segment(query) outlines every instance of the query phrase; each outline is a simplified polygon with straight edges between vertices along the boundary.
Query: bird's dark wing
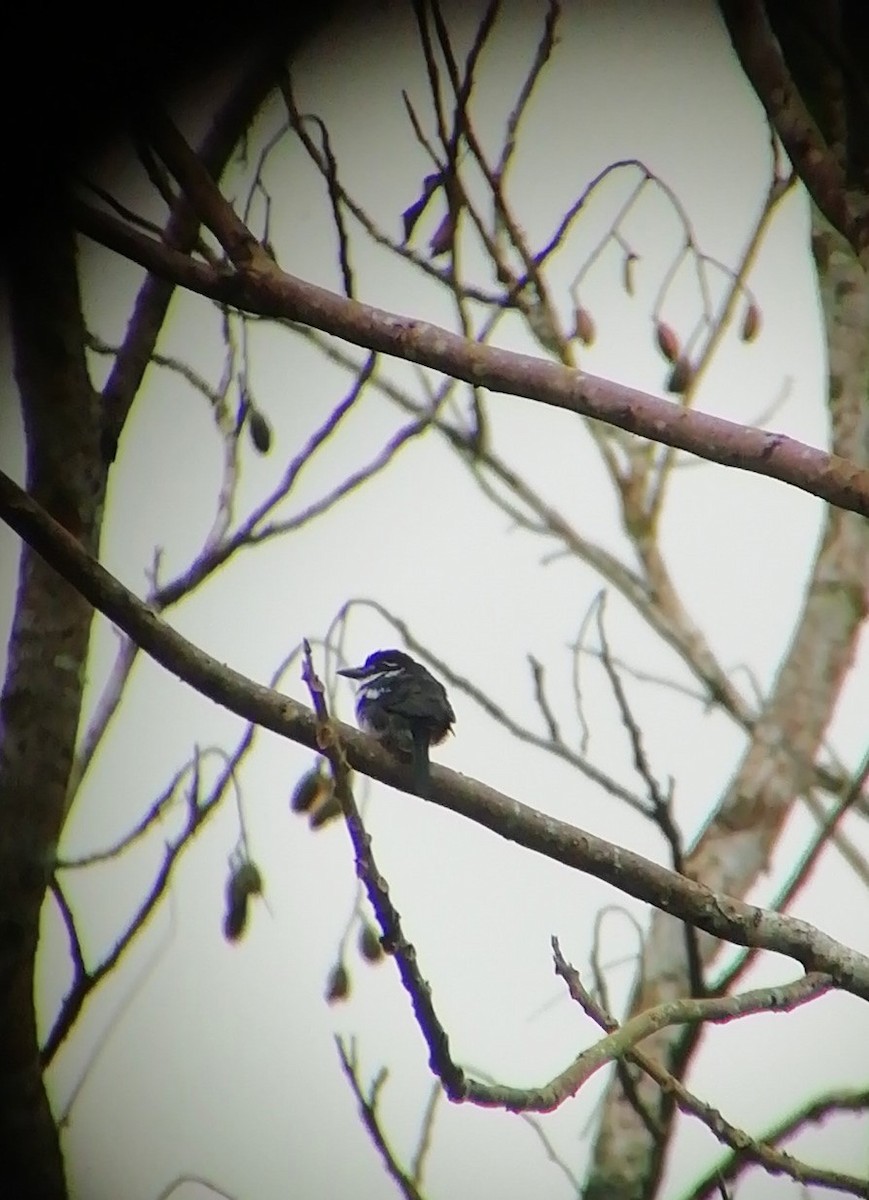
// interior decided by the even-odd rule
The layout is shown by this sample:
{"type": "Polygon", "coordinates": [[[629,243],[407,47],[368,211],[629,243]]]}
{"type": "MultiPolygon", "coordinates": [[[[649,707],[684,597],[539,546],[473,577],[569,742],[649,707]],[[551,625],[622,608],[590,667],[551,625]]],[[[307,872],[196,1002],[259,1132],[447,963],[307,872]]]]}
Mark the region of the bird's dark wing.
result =
{"type": "Polygon", "coordinates": [[[400,678],[390,682],[388,693],[380,701],[387,710],[410,720],[423,720],[448,725],[454,724],[455,716],[444,688],[433,676],[424,677],[414,676],[406,679],[400,678]]]}

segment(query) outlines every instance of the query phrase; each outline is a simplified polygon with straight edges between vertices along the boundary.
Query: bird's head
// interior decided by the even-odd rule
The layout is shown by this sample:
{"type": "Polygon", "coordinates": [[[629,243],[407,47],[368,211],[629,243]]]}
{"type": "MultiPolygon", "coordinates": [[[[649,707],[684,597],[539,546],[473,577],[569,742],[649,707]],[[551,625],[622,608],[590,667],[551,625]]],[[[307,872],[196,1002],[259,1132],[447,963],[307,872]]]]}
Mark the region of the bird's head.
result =
{"type": "Polygon", "coordinates": [[[381,676],[399,672],[418,665],[409,655],[397,649],[387,649],[372,652],[362,665],[338,670],[337,674],[358,681],[370,680],[381,676]]]}

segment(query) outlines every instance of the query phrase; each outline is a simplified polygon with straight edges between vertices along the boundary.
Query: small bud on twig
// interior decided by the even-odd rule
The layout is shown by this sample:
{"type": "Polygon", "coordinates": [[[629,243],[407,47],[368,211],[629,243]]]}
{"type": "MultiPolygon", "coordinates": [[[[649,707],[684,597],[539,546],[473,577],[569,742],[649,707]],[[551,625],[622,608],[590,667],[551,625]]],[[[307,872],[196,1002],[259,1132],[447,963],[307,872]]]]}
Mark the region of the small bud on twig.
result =
{"type": "Polygon", "coordinates": [[[337,962],[334,967],[329,977],[326,992],[326,999],[329,1004],[337,1003],[347,999],[350,993],[350,976],[343,962],[337,962]]]}
{"type": "Polygon", "coordinates": [[[761,323],[760,310],[756,303],[752,302],[747,307],[744,315],[741,327],[740,334],[742,341],[748,343],[755,340],[760,330],[761,323]]]}
{"type": "Polygon", "coordinates": [[[358,948],[363,959],[370,963],[376,963],[383,959],[384,952],[379,933],[371,924],[366,921],[361,924],[358,939],[358,948]]]}
{"type": "Polygon", "coordinates": [[[577,304],[574,311],[574,328],[573,337],[580,341],[584,346],[589,346],[595,341],[596,329],[594,321],[588,309],[577,304]]]}
{"type": "Polygon", "coordinates": [[[232,942],[238,941],[245,931],[248,917],[248,903],[251,896],[262,894],[263,888],[262,878],[259,870],[253,862],[247,859],[242,861],[233,869],[227,882],[225,894],[226,907],[223,929],[225,938],[232,942]]]}
{"type": "Polygon", "coordinates": [[[693,377],[694,370],[690,360],[685,357],[680,357],[674,364],[670,372],[665,385],[667,391],[674,394],[684,394],[687,390],[693,377]]]}
{"type": "Polygon", "coordinates": [[[656,338],[658,347],[665,359],[671,363],[675,364],[680,356],[681,349],[678,337],[670,325],[659,320],[656,324],[656,338]]]}
{"type": "Polygon", "coordinates": [[[634,268],[635,264],[638,260],[638,255],[632,252],[625,255],[623,266],[623,285],[628,295],[633,297],[635,293],[635,272],[634,268]]]}
{"type": "Polygon", "coordinates": [[[270,424],[264,414],[258,409],[252,406],[248,410],[248,428],[251,441],[255,449],[262,455],[267,454],[271,448],[272,442],[272,432],[270,424]]]}

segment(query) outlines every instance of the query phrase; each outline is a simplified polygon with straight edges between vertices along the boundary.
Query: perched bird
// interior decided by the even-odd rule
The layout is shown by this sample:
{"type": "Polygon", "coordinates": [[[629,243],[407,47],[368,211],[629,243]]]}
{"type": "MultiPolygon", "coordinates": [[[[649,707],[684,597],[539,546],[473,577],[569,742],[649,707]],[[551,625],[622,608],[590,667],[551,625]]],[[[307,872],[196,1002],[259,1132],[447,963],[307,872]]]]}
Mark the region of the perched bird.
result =
{"type": "Polygon", "coordinates": [[[339,670],[338,674],[357,681],[356,714],[360,727],[374,736],[395,755],[412,758],[418,795],[427,795],[429,780],[429,747],[443,741],[451,731],[455,716],[443,686],[428,670],[409,655],[396,649],[374,651],[361,666],[339,670]]]}

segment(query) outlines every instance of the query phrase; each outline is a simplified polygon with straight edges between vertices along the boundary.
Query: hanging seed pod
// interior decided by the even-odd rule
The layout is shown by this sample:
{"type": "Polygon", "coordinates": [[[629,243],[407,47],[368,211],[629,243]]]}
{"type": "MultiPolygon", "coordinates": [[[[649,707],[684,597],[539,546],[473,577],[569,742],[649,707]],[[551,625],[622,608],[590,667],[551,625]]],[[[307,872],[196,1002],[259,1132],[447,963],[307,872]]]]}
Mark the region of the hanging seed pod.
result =
{"type": "Polygon", "coordinates": [[[316,831],[342,816],[342,811],[340,803],[334,792],[334,788],[330,778],[328,790],[311,810],[309,814],[309,825],[312,830],[316,831]]]}
{"type": "Polygon", "coordinates": [[[675,364],[680,357],[680,343],[675,331],[666,323],[659,320],[656,324],[656,339],[659,350],[668,362],[675,364]]]}
{"type": "Polygon", "coordinates": [[[291,810],[298,813],[307,813],[310,827],[315,830],[320,828],[341,816],[342,810],[334,791],[334,782],[330,773],[321,760],[318,764],[308,770],[299,780],[290,797],[291,810]]]}
{"type": "Polygon", "coordinates": [[[681,395],[686,392],[693,377],[693,367],[690,361],[684,357],[680,357],[674,364],[670,372],[665,385],[667,391],[671,393],[681,395]]]}
{"type": "Polygon", "coordinates": [[[752,302],[747,307],[743,319],[740,332],[741,341],[748,343],[753,342],[756,338],[760,330],[761,322],[760,310],[756,303],[752,302]]]}
{"type": "Polygon", "coordinates": [[[225,939],[232,943],[237,942],[245,932],[248,915],[248,908],[246,899],[225,910],[223,929],[225,939]]]}
{"type": "Polygon", "coordinates": [[[574,326],[573,337],[580,341],[584,346],[591,346],[596,336],[596,329],[594,321],[588,309],[577,304],[574,311],[574,326]]]}
{"type": "Polygon", "coordinates": [[[624,289],[629,296],[633,297],[635,293],[635,272],[634,268],[639,256],[632,252],[625,255],[623,263],[623,268],[622,277],[624,289]]]}
{"type": "Polygon", "coordinates": [[[263,413],[252,405],[248,409],[248,429],[251,442],[259,454],[266,455],[272,447],[272,430],[269,422],[263,413]]]}
{"type": "Polygon", "coordinates": [[[443,218],[429,241],[429,251],[433,258],[449,252],[455,242],[457,221],[457,213],[450,208],[443,218]]]}
{"type": "Polygon", "coordinates": [[[231,894],[247,897],[262,894],[263,886],[261,873],[255,863],[250,860],[244,860],[236,867],[227,884],[227,897],[231,894]]]}
{"type": "Polygon", "coordinates": [[[351,985],[350,976],[343,962],[337,962],[331,972],[327,984],[325,998],[330,1005],[341,1002],[349,997],[351,985]]]}
{"type": "Polygon", "coordinates": [[[231,942],[238,941],[246,929],[249,909],[248,904],[251,896],[262,894],[263,888],[262,876],[256,865],[251,860],[243,860],[234,867],[226,884],[225,895],[226,906],[223,929],[225,938],[231,942]]]}
{"type": "Polygon", "coordinates": [[[322,768],[320,764],[316,764],[302,775],[298,781],[290,797],[290,807],[293,812],[300,813],[307,813],[322,799],[323,793],[331,791],[331,778],[322,768]]]}
{"type": "Polygon", "coordinates": [[[359,953],[364,960],[370,963],[380,962],[384,956],[384,952],[379,933],[377,929],[367,921],[363,921],[359,929],[358,944],[359,953]]]}
{"type": "Polygon", "coordinates": [[[402,220],[404,236],[404,242],[407,243],[412,235],[416,225],[423,214],[431,199],[442,186],[444,181],[442,172],[438,171],[424,177],[422,190],[419,198],[404,210],[402,214],[402,220]]]}

